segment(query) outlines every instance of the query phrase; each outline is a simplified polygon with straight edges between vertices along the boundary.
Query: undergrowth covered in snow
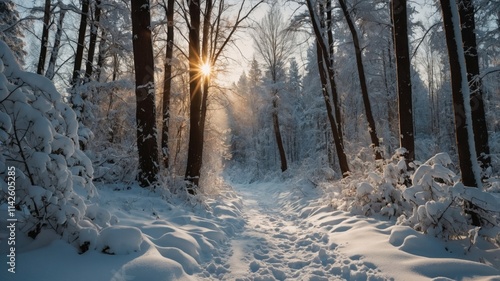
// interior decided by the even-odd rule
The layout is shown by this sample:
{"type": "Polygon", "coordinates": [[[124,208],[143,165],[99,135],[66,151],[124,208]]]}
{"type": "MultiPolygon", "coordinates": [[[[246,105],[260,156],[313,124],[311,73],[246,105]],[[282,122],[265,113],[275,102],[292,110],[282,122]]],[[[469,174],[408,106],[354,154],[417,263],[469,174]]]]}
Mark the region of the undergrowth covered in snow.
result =
{"type": "Polygon", "coordinates": [[[44,229],[51,229],[72,243],[83,228],[81,224],[86,215],[85,197],[95,196],[95,188],[92,182],[93,168],[90,160],[78,147],[78,126],[74,112],[63,100],[62,96],[48,79],[39,75],[23,71],[4,42],[0,42],[0,142],[3,148],[0,154],[0,175],[1,199],[3,204],[10,197],[9,206],[14,207],[19,223],[19,228],[34,239],[44,229]],[[15,177],[15,195],[9,188],[6,182],[9,170],[15,177]]]}
{"type": "Polygon", "coordinates": [[[473,243],[478,234],[500,241],[499,229],[500,210],[499,206],[498,179],[490,179],[482,189],[464,186],[460,181],[460,177],[450,169],[452,162],[447,153],[439,153],[423,163],[413,162],[408,165],[398,154],[394,156],[380,167],[363,173],[357,173],[341,181],[341,189],[332,197],[332,204],[342,210],[349,211],[354,214],[368,216],[378,214],[397,219],[398,224],[410,226],[419,231],[446,239],[457,239],[469,236],[473,243]],[[472,211],[478,214],[481,221],[481,226],[474,226],[470,215],[472,211]]]}

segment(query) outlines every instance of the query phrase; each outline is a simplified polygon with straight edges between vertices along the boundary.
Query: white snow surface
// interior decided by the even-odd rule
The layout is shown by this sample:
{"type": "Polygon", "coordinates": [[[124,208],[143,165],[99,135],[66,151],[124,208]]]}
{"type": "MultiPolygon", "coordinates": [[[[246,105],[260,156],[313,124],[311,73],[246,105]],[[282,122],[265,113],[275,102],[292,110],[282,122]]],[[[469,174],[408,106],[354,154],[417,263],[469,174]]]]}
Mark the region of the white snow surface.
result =
{"type": "MultiPolygon", "coordinates": [[[[394,221],[353,215],[332,208],[323,190],[305,181],[276,181],[247,184],[227,183],[219,196],[203,196],[204,203],[197,199],[188,204],[138,187],[126,185],[98,186],[99,197],[90,212],[95,220],[87,223],[99,225],[100,232],[82,230],[81,238],[90,241],[90,250],[80,255],[75,248],[52,233],[43,231],[34,242],[17,234],[16,274],[7,272],[3,247],[0,280],[102,281],[214,280],[416,280],[500,280],[500,250],[480,237],[472,247],[459,241],[446,241],[420,233],[406,226],[395,225],[394,221]],[[114,216],[113,225],[103,225],[100,216],[114,216]]],[[[2,247],[6,242],[3,233],[0,237],[2,247]]],[[[363,192],[368,192],[368,188],[361,188],[363,192]]]]}

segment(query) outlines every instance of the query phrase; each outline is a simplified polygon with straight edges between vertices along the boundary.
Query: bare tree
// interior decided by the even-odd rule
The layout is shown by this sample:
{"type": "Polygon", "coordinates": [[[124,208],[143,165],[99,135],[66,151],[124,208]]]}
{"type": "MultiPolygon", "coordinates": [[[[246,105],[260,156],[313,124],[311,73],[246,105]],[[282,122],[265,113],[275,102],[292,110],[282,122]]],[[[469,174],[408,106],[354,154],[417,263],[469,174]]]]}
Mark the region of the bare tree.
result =
{"type": "Polygon", "coordinates": [[[139,159],[139,172],[138,179],[141,186],[146,187],[154,184],[157,180],[159,170],[156,119],[154,72],[153,50],[151,32],[150,9],[149,0],[131,0],[131,12],[134,60],[136,87],[136,114],[137,136],[137,143],[139,159]]]}
{"type": "MultiPolygon", "coordinates": [[[[316,38],[316,51],[320,78],[322,85],[322,92],[327,110],[327,114],[329,121],[336,149],[340,167],[343,177],[347,177],[349,174],[349,167],[344,147],[341,128],[339,117],[340,117],[340,107],[338,100],[335,79],[333,75],[333,49],[326,46],[331,46],[330,42],[333,44],[333,37],[330,39],[331,34],[328,35],[329,40],[327,45],[323,36],[323,32],[324,24],[322,24],[323,18],[323,9],[319,6],[319,16],[316,10],[312,0],[306,0],[311,21],[316,38]],[[330,87],[328,87],[327,74],[328,72],[330,75],[330,87]],[[333,93],[331,98],[328,89],[333,93]],[[332,98],[333,100],[333,109],[332,106],[332,98]],[[328,69],[332,71],[324,70],[328,69]]],[[[327,26],[331,27],[331,14],[326,16],[329,22],[327,26]]],[[[328,28],[327,32],[332,33],[328,28]]],[[[327,5],[329,9],[331,4],[327,5]]]]}
{"type": "Polygon", "coordinates": [[[396,60],[397,82],[399,121],[399,137],[400,147],[405,148],[405,159],[408,163],[413,161],[415,152],[413,120],[412,93],[410,56],[409,52],[407,22],[407,0],[391,0],[391,9],[393,25],[394,47],[396,60]]]}
{"type": "MultiPolygon", "coordinates": [[[[328,41],[328,53],[323,53],[324,59],[330,61],[327,65],[328,74],[329,78],[329,82],[331,86],[332,99],[334,104],[335,114],[335,118],[337,122],[337,128],[340,142],[343,144],[342,115],[340,102],[335,79],[334,60],[334,49],[333,28],[332,21],[333,23],[332,12],[332,0],[326,0],[326,30],[328,41]]],[[[325,25],[321,19],[322,15],[320,17],[320,25],[325,25]]],[[[322,10],[322,6],[320,3],[320,11],[322,10]]]]}
{"type": "Polygon", "coordinates": [[[322,83],[322,91],[325,102],[328,117],[332,133],[341,171],[343,177],[349,176],[350,172],[347,157],[345,153],[343,141],[341,137],[341,132],[338,131],[338,126],[336,126],[337,122],[333,114],[333,111],[328,92],[328,84],[326,76],[325,64],[323,60],[325,59],[321,49],[317,43],[316,48],[318,61],[318,65],[321,83],[322,83]]]}
{"type": "Polygon", "coordinates": [[[294,47],[293,33],[289,30],[276,3],[258,24],[254,33],[254,43],[257,51],[262,58],[269,73],[271,81],[270,87],[272,98],[272,114],[274,133],[279,152],[281,164],[281,170],[284,171],[287,169],[287,161],[280,130],[278,114],[278,103],[280,88],[280,83],[282,83],[284,78],[281,73],[294,47]]]}
{"type": "Polygon", "coordinates": [[[230,22],[225,23],[223,17],[229,11],[230,6],[237,7],[222,0],[209,0],[205,1],[204,17],[202,35],[200,32],[202,26],[201,17],[201,8],[200,1],[192,0],[188,1],[188,7],[182,7],[182,10],[189,12],[189,17],[185,14],[184,16],[188,22],[189,32],[189,55],[190,95],[190,132],[188,150],[188,157],[185,177],[191,184],[188,188],[188,192],[195,194],[194,186],[198,186],[200,177],[203,157],[204,133],[208,103],[208,99],[210,84],[210,75],[202,75],[201,66],[204,64],[211,68],[215,66],[226,47],[231,41],[233,36],[239,27],[259,5],[265,2],[260,0],[254,4],[248,6],[245,0],[239,2],[239,6],[234,20],[230,22]],[[204,41],[200,45],[200,40],[204,41]]]}
{"type": "Polygon", "coordinates": [[[344,16],[346,20],[353,39],[353,43],[355,51],[355,55],[357,64],[357,68],[360,82],[362,97],[368,124],[368,128],[371,140],[371,145],[374,150],[375,158],[377,160],[383,159],[377,134],[375,125],[375,121],[373,116],[366,80],[364,67],[362,57],[362,49],[360,45],[359,39],[356,27],[354,22],[347,7],[345,0],[339,0],[339,3],[342,9],[344,16]]]}

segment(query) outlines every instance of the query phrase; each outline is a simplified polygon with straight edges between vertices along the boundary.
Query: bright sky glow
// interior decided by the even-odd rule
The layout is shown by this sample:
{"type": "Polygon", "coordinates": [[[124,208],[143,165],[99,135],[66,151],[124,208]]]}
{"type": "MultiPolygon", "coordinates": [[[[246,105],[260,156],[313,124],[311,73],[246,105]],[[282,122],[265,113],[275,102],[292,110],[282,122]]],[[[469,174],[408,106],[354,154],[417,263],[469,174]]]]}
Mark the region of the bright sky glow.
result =
{"type": "Polygon", "coordinates": [[[211,71],[211,67],[210,64],[206,63],[202,65],[201,65],[200,69],[202,74],[204,75],[202,76],[209,76],[211,71]]]}

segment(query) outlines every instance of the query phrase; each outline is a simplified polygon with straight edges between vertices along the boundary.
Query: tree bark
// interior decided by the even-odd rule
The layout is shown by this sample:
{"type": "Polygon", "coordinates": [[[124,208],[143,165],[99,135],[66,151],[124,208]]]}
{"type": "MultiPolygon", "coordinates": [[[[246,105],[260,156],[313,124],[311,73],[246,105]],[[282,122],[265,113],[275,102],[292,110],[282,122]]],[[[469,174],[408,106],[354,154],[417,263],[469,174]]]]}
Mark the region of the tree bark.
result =
{"type": "MultiPolygon", "coordinates": [[[[327,69],[332,69],[333,71],[332,61],[324,54],[329,52],[321,32],[321,19],[316,18],[314,7],[312,4],[311,0],[306,0],[317,43],[316,48],[319,72],[322,85],[322,90],[327,110],[327,114],[334,139],[335,145],[337,152],[337,156],[339,160],[339,164],[343,177],[347,177],[349,174],[349,170],[347,158],[344,149],[343,138],[340,131],[338,130],[341,126],[335,118],[331,102],[331,98],[328,90],[327,73],[325,69],[325,64],[327,69]]],[[[333,94],[335,114],[340,114],[340,105],[334,101],[336,100],[335,96],[337,92],[336,90],[335,77],[333,76],[330,81],[330,88],[333,94]]]]}
{"type": "Polygon", "coordinates": [[[195,193],[195,186],[198,186],[202,163],[202,152],[203,140],[202,136],[203,132],[200,131],[202,96],[202,77],[200,74],[200,32],[200,4],[199,0],[191,0],[189,3],[190,29],[189,34],[189,66],[190,88],[190,132],[188,150],[187,169],[186,167],[185,179],[192,184],[188,187],[188,191],[191,195],[195,193]]]}
{"type": "Polygon", "coordinates": [[[322,54],[322,50],[319,46],[319,43],[317,43],[316,48],[318,64],[319,72],[322,85],[322,92],[324,99],[327,111],[327,115],[329,120],[330,126],[332,133],[341,171],[342,175],[344,178],[348,176],[350,172],[348,163],[347,159],[343,145],[343,142],[340,137],[340,133],[338,131],[337,121],[336,121],[334,116],[332,107],[327,89],[327,83],[326,72],[324,68],[324,63],[322,60],[325,58],[322,54]]]}
{"type": "Polygon", "coordinates": [[[222,14],[227,11],[227,7],[222,0],[219,4],[217,16],[215,23],[210,22],[214,0],[209,0],[205,2],[205,8],[203,30],[203,49],[201,50],[200,42],[201,12],[201,5],[200,0],[190,0],[189,3],[190,30],[189,35],[189,55],[190,97],[190,132],[188,150],[188,158],[185,179],[191,183],[188,187],[188,193],[195,194],[195,187],[199,185],[199,180],[201,173],[203,155],[204,133],[206,118],[208,101],[209,77],[203,77],[200,70],[201,63],[209,63],[213,66],[236,30],[241,22],[247,18],[263,1],[259,1],[250,8],[246,14],[242,13],[246,0],[240,1],[240,6],[234,23],[229,29],[229,33],[224,35],[220,33],[222,14]],[[212,39],[211,44],[208,44],[210,39],[212,39]],[[222,42],[219,46],[216,44],[222,42]]]}
{"type": "Polygon", "coordinates": [[[273,97],[272,105],[273,107],[272,117],[273,123],[273,127],[276,141],[278,148],[280,159],[281,166],[281,170],[282,172],[286,171],[288,167],[287,162],[286,155],[283,143],[279,124],[278,111],[278,104],[277,102],[278,96],[276,92],[273,97]]]}
{"type": "Polygon", "coordinates": [[[76,53],[75,55],[74,68],[71,83],[72,86],[78,85],[79,81],[80,73],[83,57],[84,48],[87,22],[87,16],[89,8],[89,0],[82,0],[82,5],[81,18],[78,36],[76,53]]]}
{"type": "MultiPolygon", "coordinates": [[[[455,126],[455,133],[462,181],[465,186],[474,187],[479,187],[481,182],[479,168],[477,162],[472,125],[471,107],[469,102],[470,94],[467,82],[467,74],[464,55],[462,46],[462,40],[460,31],[458,10],[455,1],[449,0],[440,0],[450,66],[452,94],[455,126]]],[[[474,207],[471,202],[468,202],[473,225],[480,226],[480,219],[476,212],[473,211],[474,207]]]]}
{"type": "MultiPolygon", "coordinates": [[[[208,55],[209,51],[209,44],[211,20],[212,13],[213,7],[213,0],[206,0],[206,6],[204,16],[203,26],[202,30],[201,61],[202,64],[208,64],[211,66],[213,62],[211,60],[208,55]]],[[[206,118],[208,106],[208,97],[210,82],[210,75],[202,77],[202,96],[200,116],[200,129],[201,143],[203,144],[200,148],[200,154],[203,155],[204,135],[206,122],[206,118]]]]}
{"type": "Polygon", "coordinates": [[[332,27],[332,9],[331,0],[327,0],[326,5],[326,28],[328,40],[328,52],[329,50],[327,57],[323,52],[324,59],[329,61],[328,68],[328,74],[334,106],[335,112],[335,118],[337,123],[337,127],[339,138],[342,144],[343,142],[342,115],[341,110],[340,101],[335,80],[334,61],[334,43],[332,27]]]}
{"type": "Polygon", "coordinates": [[[483,98],[483,94],[481,81],[479,78],[480,73],[475,30],[475,14],[473,0],[461,0],[459,8],[463,46],[467,71],[467,77],[470,89],[471,99],[472,118],[476,153],[483,169],[487,169],[491,164],[490,153],[484,103],[483,98]]]}
{"type": "Polygon", "coordinates": [[[171,88],[172,80],[172,65],[174,42],[174,8],[175,0],[168,0],[166,9],[167,25],[167,42],[165,59],[165,63],[163,96],[162,109],[163,113],[162,126],[162,134],[161,147],[162,151],[163,163],[164,167],[168,169],[169,167],[170,150],[169,149],[169,131],[170,109],[171,88]]]}
{"type": "Polygon", "coordinates": [[[412,95],[411,72],[408,37],[407,22],[407,0],[391,0],[392,10],[394,45],[396,61],[397,81],[399,120],[399,137],[400,147],[407,149],[404,155],[407,163],[413,162],[415,158],[414,133],[413,120],[412,95]]]}
{"type": "Polygon", "coordinates": [[[154,82],[154,65],[152,39],[151,37],[150,8],[149,0],[131,0],[133,45],[136,87],[136,101],[137,105],[136,109],[137,143],[139,159],[139,171],[138,178],[139,184],[143,187],[154,185],[157,181],[157,177],[159,169],[157,140],[156,117],[154,82]]]}
{"type": "Polygon", "coordinates": [[[345,0],[339,0],[339,2],[346,20],[349,28],[352,35],[357,65],[358,75],[359,75],[362,97],[368,124],[368,128],[371,140],[371,145],[374,151],[375,156],[375,160],[382,160],[383,158],[380,146],[378,137],[376,131],[375,123],[371,107],[366,80],[363,62],[362,59],[362,52],[356,28],[349,12],[346,5],[345,0]]]}
{"type": "Polygon", "coordinates": [[[101,0],[96,0],[95,3],[94,18],[92,22],[90,33],[90,37],[88,51],[87,56],[86,67],[85,78],[89,80],[93,72],[93,63],[97,40],[98,27],[100,19],[101,10],[100,3],[101,5],[101,0]]]}
{"type": "Polygon", "coordinates": [[[48,66],[45,75],[48,79],[52,80],[55,74],[55,67],[57,60],[59,52],[60,45],[62,32],[63,28],[63,21],[65,16],[66,10],[61,9],[57,26],[57,30],[55,35],[54,42],[50,57],[48,66]]]}
{"type": "Polygon", "coordinates": [[[104,30],[101,30],[101,36],[99,44],[99,52],[97,62],[97,66],[95,76],[97,81],[101,81],[102,68],[103,68],[106,57],[107,44],[106,39],[106,34],[104,30]]]}
{"type": "Polygon", "coordinates": [[[47,51],[47,47],[49,34],[50,14],[50,12],[51,0],[45,0],[44,11],[43,25],[42,30],[42,34],[40,52],[39,59],[37,67],[37,74],[43,75],[44,71],[47,51]]]}

